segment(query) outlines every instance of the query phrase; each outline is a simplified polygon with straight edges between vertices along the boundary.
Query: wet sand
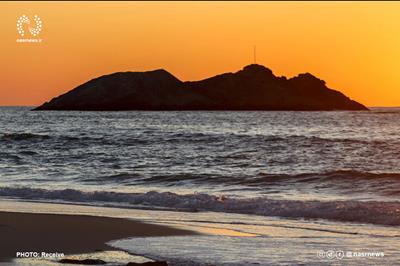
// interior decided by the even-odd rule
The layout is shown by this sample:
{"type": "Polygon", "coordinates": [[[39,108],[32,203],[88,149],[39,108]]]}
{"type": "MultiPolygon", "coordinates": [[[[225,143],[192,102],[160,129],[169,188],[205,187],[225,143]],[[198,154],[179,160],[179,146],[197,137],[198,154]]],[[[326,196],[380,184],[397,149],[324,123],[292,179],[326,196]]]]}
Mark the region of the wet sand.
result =
{"type": "Polygon", "coordinates": [[[98,250],[116,250],[104,243],[112,240],[130,237],[163,236],[181,235],[196,234],[191,231],[178,229],[166,226],[148,224],[136,221],[126,219],[91,216],[79,215],[43,214],[7,212],[0,212],[0,262],[5,262],[10,261],[16,257],[16,252],[46,252],[51,253],[55,252],[67,254],[86,253],[98,250]]]}

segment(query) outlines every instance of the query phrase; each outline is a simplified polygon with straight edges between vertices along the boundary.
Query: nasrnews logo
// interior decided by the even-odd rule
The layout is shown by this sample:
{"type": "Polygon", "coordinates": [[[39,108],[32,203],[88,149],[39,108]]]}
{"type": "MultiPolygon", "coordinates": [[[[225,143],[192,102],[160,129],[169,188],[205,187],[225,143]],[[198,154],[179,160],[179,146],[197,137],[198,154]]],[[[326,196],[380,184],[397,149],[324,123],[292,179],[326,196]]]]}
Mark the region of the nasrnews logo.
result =
{"type": "Polygon", "coordinates": [[[42,38],[36,38],[37,34],[38,36],[42,30],[42,24],[43,24],[41,19],[38,15],[34,15],[32,21],[27,15],[23,15],[18,18],[18,19],[16,24],[18,33],[21,37],[22,38],[17,38],[17,42],[39,43],[42,42],[42,38]]]}
{"type": "Polygon", "coordinates": [[[335,259],[352,258],[369,258],[380,257],[384,257],[384,252],[378,251],[380,252],[357,252],[353,251],[333,250],[329,250],[325,251],[323,250],[319,250],[317,254],[319,258],[335,259]]]}

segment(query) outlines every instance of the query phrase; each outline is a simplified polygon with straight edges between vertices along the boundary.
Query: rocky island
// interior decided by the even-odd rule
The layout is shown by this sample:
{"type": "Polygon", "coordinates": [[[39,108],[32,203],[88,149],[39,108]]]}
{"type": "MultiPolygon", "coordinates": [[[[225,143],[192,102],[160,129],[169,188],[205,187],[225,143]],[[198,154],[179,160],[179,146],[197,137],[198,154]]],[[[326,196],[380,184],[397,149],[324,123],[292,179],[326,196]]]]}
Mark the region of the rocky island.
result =
{"type": "Polygon", "coordinates": [[[182,82],[164,69],[144,72],[120,72],[95,78],[45,103],[33,110],[65,110],[98,111],[147,110],[300,110],[310,111],[325,110],[369,110],[363,105],[350,99],[340,92],[327,87],[325,82],[308,73],[302,74],[292,78],[280,77],[275,76],[271,70],[261,65],[252,64],[235,73],[226,73],[198,81],[182,82]]]}

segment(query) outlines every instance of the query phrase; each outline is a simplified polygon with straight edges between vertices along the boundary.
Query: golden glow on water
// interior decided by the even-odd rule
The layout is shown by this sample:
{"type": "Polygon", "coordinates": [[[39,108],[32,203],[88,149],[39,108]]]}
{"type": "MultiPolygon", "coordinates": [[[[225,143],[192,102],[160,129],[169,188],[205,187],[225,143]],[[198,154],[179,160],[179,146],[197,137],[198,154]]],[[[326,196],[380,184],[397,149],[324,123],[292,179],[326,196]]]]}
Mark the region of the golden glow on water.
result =
{"type": "MultiPolygon", "coordinates": [[[[233,229],[221,228],[211,226],[207,226],[203,224],[193,223],[183,225],[179,225],[179,228],[181,228],[190,230],[195,231],[199,233],[210,235],[228,236],[239,237],[254,237],[258,236],[257,234],[249,233],[236,230],[233,229]]],[[[173,223],[163,223],[168,225],[172,224],[173,226],[173,223]]]]}
{"type": "Polygon", "coordinates": [[[291,76],[308,71],[327,81],[328,86],[339,89],[350,97],[370,106],[391,106],[400,104],[400,79],[398,73],[400,66],[400,3],[394,2],[181,2],[1,2],[0,7],[0,25],[2,41],[0,45],[0,105],[38,105],[51,98],[97,76],[118,71],[138,71],[165,68],[182,80],[195,80],[229,71],[236,71],[253,61],[253,45],[257,45],[257,62],[271,68],[276,74],[291,76]],[[38,36],[44,40],[39,44],[17,43],[18,33],[15,22],[23,13],[32,18],[37,13],[43,22],[42,30],[38,36]]]}

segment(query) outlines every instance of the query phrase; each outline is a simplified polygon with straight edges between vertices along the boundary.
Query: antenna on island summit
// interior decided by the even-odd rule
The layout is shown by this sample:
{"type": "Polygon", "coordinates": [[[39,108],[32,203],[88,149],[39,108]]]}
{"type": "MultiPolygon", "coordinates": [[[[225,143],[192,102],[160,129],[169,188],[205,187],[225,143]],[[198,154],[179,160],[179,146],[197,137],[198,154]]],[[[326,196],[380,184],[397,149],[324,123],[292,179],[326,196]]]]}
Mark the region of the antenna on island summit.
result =
{"type": "Polygon", "coordinates": [[[253,52],[254,60],[254,64],[256,64],[256,47],[254,44],[254,48],[253,46],[254,50],[253,52]]]}

